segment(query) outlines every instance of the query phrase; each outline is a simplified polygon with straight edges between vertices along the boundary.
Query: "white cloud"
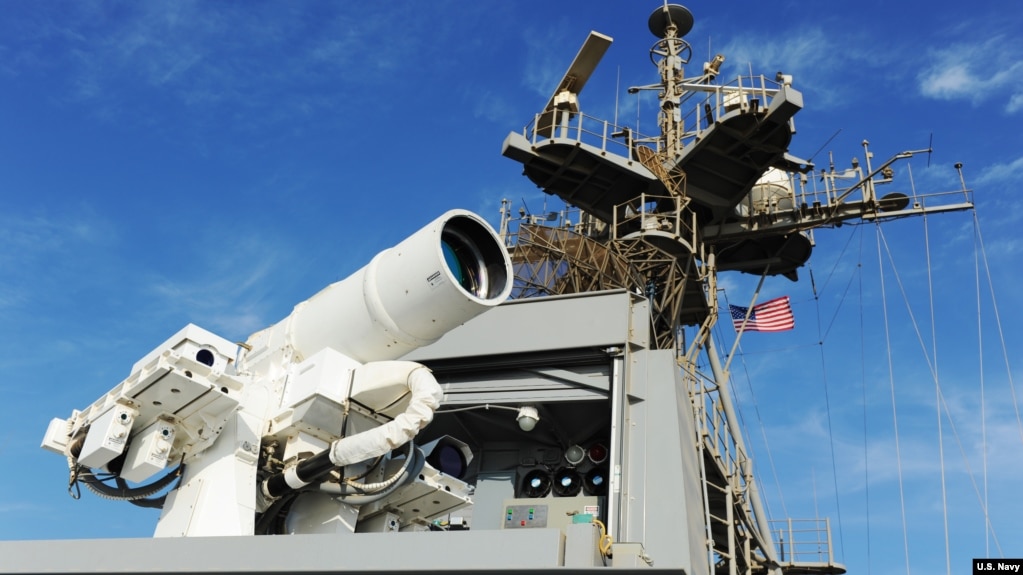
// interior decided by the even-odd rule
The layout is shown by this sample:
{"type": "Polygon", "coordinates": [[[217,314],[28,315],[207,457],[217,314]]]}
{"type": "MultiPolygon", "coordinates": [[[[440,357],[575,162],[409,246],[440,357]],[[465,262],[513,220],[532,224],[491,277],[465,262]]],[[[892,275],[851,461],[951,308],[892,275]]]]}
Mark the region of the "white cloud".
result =
{"type": "Polygon", "coordinates": [[[68,214],[47,212],[30,215],[13,212],[6,214],[0,213],[0,310],[19,308],[38,297],[44,285],[56,287],[61,285],[64,268],[52,269],[54,261],[74,260],[79,262],[92,259],[99,254],[104,246],[112,245],[116,239],[116,229],[88,206],[78,205],[73,212],[68,214]],[[33,274],[44,269],[38,276],[33,274]]]}
{"type": "Polygon", "coordinates": [[[517,117],[515,107],[501,94],[485,88],[476,90],[465,88],[462,95],[469,101],[472,108],[472,113],[474,118],[487,120],[496,124],[502,125],[515,126],[523,121],[522,118],[517,117]]]}
{"type": "Polygon", "coordinates": [[[551,54],[570,54],[571,50],[564,38],[555,28],[551,27],[542,32],[534,28],[525,32],[526,50],[526,61],[524,73],[524,80],[528,88],[536,94],[546,99],[555,91],[562,76],[567,69],[570,61],[551,57],[551,54]]]}
{"type": "Polygon", "coordinates": [[[787,72],[806,69],[822,69],[826,71],[836,71],[841,64],[834,55],[842,51],[834,49],[835,40],[818,28],[806,28],[795,34],[787,34],[783,36],[755,37],[745,36],[738,40],[734,40],[723,47],[722,52],[731,63],[729,67],[737,68],[740,73],[749,73],[745,68],[749,63],[755,68],[766,66],[776,67],[787,72]]]}
{"type": "Polygon", "coordinates": [[[1023,180],[1023,156],[1007,163],[999,163],[991,165],[985,168],[979,176],[974,179],[975,184],[979,186],[989,186],[1001,183],[1016,182],[1023,180]]]}
{"type": "MultiPolygon", "coordinates": [[[[986,242],[986,251],[993,257],[1003,258],[1012,257],[1014,258],[1023,253],[1023,240],[1007,238],[1001,238],[986,242]]],[[[1018,218],[1011,218],[1013,224],[1018,223],[1018,218]]]]}
{"type": "Polygon", "coordinates": [[[964,64],[959,64],[947,68],[936,66],[930,69],[921,80],[921,89],[924,95],[939,98],[950,99],[964,97],[972,98],[977,94],[976,89],[980,81],[970,72],[964,64]]]}
{"type": "Polygon", "coordinates": [[[1023,52],[1017,47],[1017,43],[1000,35],[983,42],[966,41],[954,44],[944,49],[932,51],[929,55],[930,62],[918,76],[920,94],[930,98],[946,100],[966,100],[975,105],[994,99],[999,100],[1007,98],[1004,110],[1008,113],[1014,113],[1023,108],[1023,73],[1023,52]]]}
{"type": "Polygon", "coordinates": [[[1016,93],[1011,96],[1009,101],[1006,107],[1006,112],[1012,114],[1017,112],[1023,109],[1023,93],[1016,93]]]}
{"type": "MultiPolygon", "coordinates": [[[[311,12],[290,4],[210,4],[191,2],[128,4],[115,11],[85,1],[54,15],[41,8],[40,12],[47,25],[34,27],[18,19],[10,26],[18,31],[7,52],[1,44],[5,70],[14,75],[44,75],[59,88],[52,93],[66,105],[86,108],[92,115],[112,121],[146,121],[153,106],[186,108],[198,132],[206,129],[210,115],[243,131],[254,123],[287,125],[295,119],[330,111],[329,117],[340,117],[337,111],[357,97],[371,98],[383,88],[393,89],[396,82],[411,82],[420,69],[414,64],[424,59],[437,59],[440,46],[450,44],[444,37],[458,33],[454,27],[446,31],[436,23],[442,13],[435,5],[429,16],[381,17],[379,9],[352,3],[322,8],[315,26],[310,26],[311,12]]],[[[397,14],[409,8],[392,7],[397,14]]]]}
{"type": "Polygon", "coordinates": [[[285,268],[294,271],[293,265],[284,263],[294,259],[287,248],[282,248],[279,241],[265,240],[259,237],[231,238],[230,245],[221,243],[221,249],[211,252],[203,248],[209,242],[199,242],[194,249],[200,252],[188,258],[195,263],[189,274],[174,273],[168,276],[153,276],[147,290],[159,300],[155,308],[173,314],[185,314],[202,319],[204,325],[228,337],[243,337],[276,321],[267,308],[270,292],[277,287],[278,271],[285,268]]]}
{"type": "Polygon", "coordinates": [[[782,34],[746,35],[740,36],[723,46],[720,51],[726,57],[725,68],[721,77],[724,82],[736,75],[748,75],[751,66],[755,74],[763,73],[772,79],[774,72],[780,71],[793,75],[795,88],[813,93],[819,105],[828,105],[850,97],[848,86],[852,73],[886,65],[886,53],[865,48],[859,51],[849,51],[845,46],[852,45],[872,46],[873,43],[849,37],[844,38],[833,32],[826,32],[820,27],[804,27],[796,30],[789,30],[782,34]]]}

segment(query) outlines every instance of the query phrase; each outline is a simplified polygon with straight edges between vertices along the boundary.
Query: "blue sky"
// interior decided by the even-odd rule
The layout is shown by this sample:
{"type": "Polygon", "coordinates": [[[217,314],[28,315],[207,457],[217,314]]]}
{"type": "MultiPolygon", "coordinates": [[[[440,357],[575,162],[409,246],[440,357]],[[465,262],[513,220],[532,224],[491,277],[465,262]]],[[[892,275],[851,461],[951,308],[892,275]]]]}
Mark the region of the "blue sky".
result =
{"type": "MultiPolygon", "coordinates": [[[[89,497],[74,502],[65,494],[66,463],[38,447],[48,420],[85,406],[126,376],[131,364],[189,321],[236,340],[285,316],[294,304],[350,272],[448,208],[470,208],[496,224],[502,197],[541,212],[545,198],[500,151],[501,141],[538,112],[591,28],[616,40],[579,100],[587,115],[614,118],[616,77],[621,74],[620,118],[635,121],[637,103],[623,89],[657,80],[646,53],[654,41],[645,24],[657,1],[453,2],[424,3],[110,2],[28,2],[7,4],[0,26],[0,384],[0,451],[10,470],[0,480],[0,539],[149,536],[156,514],[89,497]]],[[[935,387],[904,302],[909,300],[952,417],[943,422],[953,572],[964,572],[971,557],[998,554],[992,538],[987,540],[968,465],[983,496],[981,435],[987,435],[987,491],[994,533],[1005,556],[1023,556],[1023,505],[1016,491],[1023,475],[1023,435],[1013,406],[985,271],[981,267],[982,323],[978,330],[973,214],[956,212],[926,219],[937,314],[933,354],[923,220],[896,222],[877,231],[873,225],[818,231],[811,265],[820,298],[814,301],[807,268],[798,283],[771,277],[761,298],[791,294],[798,328],[783,335],[749,334],[731,368],[772,515],[830,515],[839,555],[854,572],[905,573],[897,468],[901,460],[910,564],[914,572],[945,571],[935,387]],[[890,381],[895,381],[901,459],[895,458],[890,381]],[[978,333],[984,345],[985,426],[981,421],[978,333]],[[883,301],[877,242],[885,259],[883,301]],[[886,303],[891,335],[883,333],[886,303]]],[[[712,53],[725,53],[724,74],[787,72],[805,96],[791,152],[807,158],[836,135],[814,159],[822,167],[831,149],[839,168],[864,154],[859,142],[868,138],[877,163],[902,150],[926,148],[933,133],[935,154],[914,159],[912,177],[918,191],[949,191],[960,186],[952,163],[961,162],[972,189],[1019,401],[1023,244],[1016,233],[1022,210],[1016,200],[1023,174],[1023,13],[1011,2],[864,1],[841,6],[806,2],[694,3],[694,69],[712,53]]],[[[728,301],[746,304],[756,279],[723,276],[728,301]]],[[[655,122],[644,100],[640,128],[655,122]]],[[[729,348],[734,335],[725,329],[721,347],[729,348]]]]}

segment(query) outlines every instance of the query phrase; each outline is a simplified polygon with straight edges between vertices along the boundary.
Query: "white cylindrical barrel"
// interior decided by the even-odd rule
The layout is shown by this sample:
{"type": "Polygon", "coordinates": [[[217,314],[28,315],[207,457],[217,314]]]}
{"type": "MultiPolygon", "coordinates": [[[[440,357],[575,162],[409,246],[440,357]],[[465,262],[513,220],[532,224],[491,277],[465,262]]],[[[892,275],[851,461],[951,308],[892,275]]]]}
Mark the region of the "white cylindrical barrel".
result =
{"type": "Polygon", "coordinates": [[[285,322],[288,341],[300,361],[329,346],[361,362],[396,359],[416,348],[430,344],[447,332],[508,298],[512,285],[512,267],[506,249],[492,228],[480,216],[464,210],[451,210],[397,245],[380,253],[367,265],[347,278],[330,285],[296,307],[285,322]]]}

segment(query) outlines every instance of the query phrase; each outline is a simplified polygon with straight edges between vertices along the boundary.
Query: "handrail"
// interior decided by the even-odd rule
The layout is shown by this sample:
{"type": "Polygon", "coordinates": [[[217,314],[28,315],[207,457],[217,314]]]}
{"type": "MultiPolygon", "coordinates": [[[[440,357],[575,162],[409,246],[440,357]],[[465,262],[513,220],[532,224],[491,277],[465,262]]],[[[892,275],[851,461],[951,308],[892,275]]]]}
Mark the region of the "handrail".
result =
{"type": "MultiPolygon", "coordinates": [[[[523,128],[522,135],[534,146],[545,140],[564,140],[589,144],[605,152],[613,153],[634,161],[633,149],[637,143],[654,144],[659,152],[663,143],[659,136],[644,135],[637,129],[627,125],[619,125],[584,113],[567,110],[554,110],[535,114],[533,120],[523,128]],[[543,130],[537,129],[542,119],[552,124],[543,130]]],[[[755,99],[760,109],[766,109],[775,95],[781,91],[783,85],[761,76],[739,76],[725,84],[711,84],[684,82],[679,85],[686,92],[679,102],[682,107],[691,106],[682,119],[682,126],[693,126],[688,130],[683,129],[680,138],[684,146],[698,140],[709,127],[705,121],[709,118],[715,121],[723,116],[736,110],[749,110],[755,99]]]]}
{"type": "Polygon", "coordinates": [[[780,520],[769,520],[768,524],[776,535],[779,542],[779,559],[784,563],[790,564],[809,563],[825,563],[829,565],[834,564],[834,555],[831,541],[830,522],[829,518],[809,519],[796,519],[789,518],[780,520]]]}

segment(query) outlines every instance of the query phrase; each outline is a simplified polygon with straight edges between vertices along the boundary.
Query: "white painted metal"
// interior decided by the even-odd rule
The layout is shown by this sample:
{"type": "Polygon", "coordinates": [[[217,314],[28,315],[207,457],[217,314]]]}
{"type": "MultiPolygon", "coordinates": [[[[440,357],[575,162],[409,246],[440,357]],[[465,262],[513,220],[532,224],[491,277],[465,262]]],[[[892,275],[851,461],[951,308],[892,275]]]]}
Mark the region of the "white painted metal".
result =
{"type": "Polygon", "coordinates": [[[148,479],[166,468],[177,430],[172,422],[162,418],[144,430],[135,435],[128,449],[125,463],[120,474],[122,478],[132,482],[138,483],[148,479]]]}
{"type": "Polygon", "coordinates": [[[99,415],[92,422],[79,455],[79,459],[85,466],[97,468],[105,465],[123,452],[127,444],[132,427],[138,415],[138,410],[127,404],[115,404],[99,415]]]}
{"type": "Polygon", "coordinates": [[[452,210],[438,218],[396,246],[380,253],[366,266],[344,280],[331,285],[296,307],[291,315],[269,330],[283,330],[283,338],[301,360],[325,348],[331,348],[361,362],[394,359],[436,340],[453,328],[505,300],[511,291],[511,264],[496,234],[481,217],[463,210],[452,210]],[[477,268],[468,272],[479,285],[474,294],[463,287],[468,278],[458,278],[445,257],[444,243],[459,242],[478,246],[486,252],[460,254],[477,268]]]}
{"type": "Polygon", "coordinates": [[[394,403],[393,399],[387,403],[372,400],[382,397],[387,398],[389,390],[398,387],[403,391],[401,396],[410,395],[405,410],[387,423],[355,435],[339,439],[333,443],[330,452],[330,460],[339,467],[381,456],[413,439],[420,430],[432,421],[434,411],[440,404],[443,393],[428,369],[417,363],[405,361],[372,362],[356,369],[351,396],[353,400],[380,409],[388,407],[394,403]]]}

